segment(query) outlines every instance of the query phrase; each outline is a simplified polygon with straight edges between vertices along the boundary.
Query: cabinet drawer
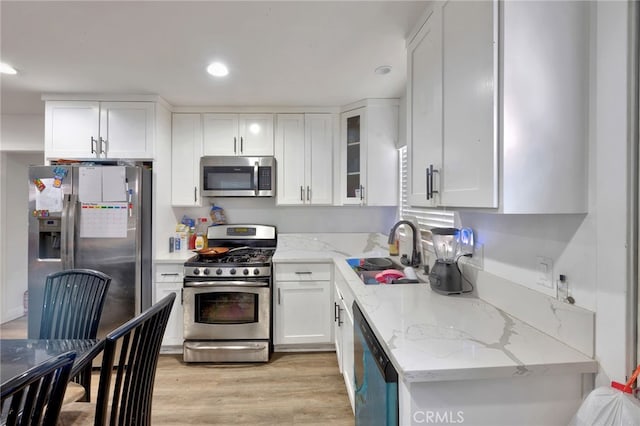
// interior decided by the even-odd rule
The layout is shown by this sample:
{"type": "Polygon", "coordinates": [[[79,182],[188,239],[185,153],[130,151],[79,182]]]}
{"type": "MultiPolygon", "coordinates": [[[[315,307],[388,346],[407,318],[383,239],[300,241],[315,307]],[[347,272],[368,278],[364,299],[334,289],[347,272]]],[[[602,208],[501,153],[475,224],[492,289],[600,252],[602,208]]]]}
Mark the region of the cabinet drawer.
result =
{"type": "Polygon", "coordinates": [[[294,263],[290,264],[275,264],[275,278],[279,281],[326,281],[331,280],[331,276],[332,266],[329,264],[317,264],[294,263]]]}
{"type": "Polygon", "coordinates": [[[183,264],[157,264],[155,271],[155,282],[183,282],[183,264]]]}

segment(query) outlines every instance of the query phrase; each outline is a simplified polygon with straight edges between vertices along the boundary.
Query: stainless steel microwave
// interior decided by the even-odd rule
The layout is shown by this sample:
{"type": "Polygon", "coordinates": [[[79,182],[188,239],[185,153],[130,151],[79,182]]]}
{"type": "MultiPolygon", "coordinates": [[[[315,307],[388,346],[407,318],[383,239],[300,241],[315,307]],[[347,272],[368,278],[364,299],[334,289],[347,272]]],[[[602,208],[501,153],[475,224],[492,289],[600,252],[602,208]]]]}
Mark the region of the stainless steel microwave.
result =
{"type": "Polygon", "coordinates": [[[206,156],[201,158],[200,166],[201,172],[201,196],[222,197],[270,197],[275,196],[275,157],[260,157],[206,156]]]}

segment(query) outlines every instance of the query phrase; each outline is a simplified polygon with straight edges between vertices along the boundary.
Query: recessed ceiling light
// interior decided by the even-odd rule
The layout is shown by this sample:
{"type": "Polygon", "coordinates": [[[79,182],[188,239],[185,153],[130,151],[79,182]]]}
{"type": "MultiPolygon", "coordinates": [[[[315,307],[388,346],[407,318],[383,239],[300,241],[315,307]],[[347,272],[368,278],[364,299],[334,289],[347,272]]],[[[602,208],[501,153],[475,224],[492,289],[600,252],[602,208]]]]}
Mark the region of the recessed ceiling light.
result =
{"type": "Polygon", "coordinates": [[[390,65],[384,65],[377,67],[374,72],[378,75],[385,75],[391,72],[392,68],[390,65]]]}
{"type": "Polygon", "coordinates": [[[8,64],[1,62],[0,65],[0,73],[4,74],[8,74],[13,75],[17,74],[17,70],[8,64]]]}
{"type": "Polygon", "coordinates": [[[217,62],[212,62],[207,68],[207,72],[212,75],[218,77],[222,77],[228,75],[228,68],[223,63],[217,62]]]}

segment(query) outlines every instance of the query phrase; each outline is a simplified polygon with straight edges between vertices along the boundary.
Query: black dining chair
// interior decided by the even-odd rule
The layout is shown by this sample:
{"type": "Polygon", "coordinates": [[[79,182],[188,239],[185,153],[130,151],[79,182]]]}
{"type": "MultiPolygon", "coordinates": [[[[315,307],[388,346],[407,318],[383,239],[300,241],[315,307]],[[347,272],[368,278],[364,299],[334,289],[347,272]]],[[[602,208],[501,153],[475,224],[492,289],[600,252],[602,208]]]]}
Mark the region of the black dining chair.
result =
{"type": "MultiPolygon", "coordinates": [[[[46,279],[39,339],[95,339],[96,337],[108,289],[112,278],[102,272],[86,269],[71,269],[48,275],[46,279]]],[[[67,392],[77,394],[70,399],[89,401],[91,388],[91,363],[84,370],[74,377],[73,381],[82,385],[82,389],[77,390],[72,384],[67,392]]]]}
{"type": "Polygon", "coordinates": [[[18,376],[4,383],[0,391],[0,424],[9,426],[36,425],[52,426],[56,424],[60,411],[64,394],[68,383],[70,374],[76,355],[72,350],[35,366],[18,376]]]}
{"type": "Polygon", "coordinates": [[[158,359],[162,340],[175,298],[175,292],[167,296],[142,313],[107,335],[103,354],[98,391],[95,403],[76,402],[63,406],[58,425],[63,426],[91,425],[98,426],[108,425],[131,426],[149,426],[151,422],[152,397],[158,359]]]}

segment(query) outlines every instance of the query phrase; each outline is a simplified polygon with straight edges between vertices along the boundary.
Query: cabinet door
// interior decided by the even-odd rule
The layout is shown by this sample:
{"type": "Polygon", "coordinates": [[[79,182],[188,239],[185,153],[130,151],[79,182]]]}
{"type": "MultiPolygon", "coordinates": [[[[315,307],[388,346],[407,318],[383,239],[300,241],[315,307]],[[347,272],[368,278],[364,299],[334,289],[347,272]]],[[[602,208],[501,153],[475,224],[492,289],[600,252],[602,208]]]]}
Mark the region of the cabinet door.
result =
{"type": "MultiPolygon", "coordinates": [[[[408,67],[407,94],[409,127],[408,132],[408,181],[409,201],[410,205],[428,207],[435,206],[438,195],[427,198],[427,171],[431,165],[437,170],[441,168],[442,145],[442,56],[440,26],[440,10],[436,2],[433,12],[408,47],[408,67]]],[[[433,189],[437,191],[438,174],[436,174],[433,189]]]]}
{"type": "Polygon", "coordinates": [[[305,281],[303,282],[277,282],[274,296],[275,332],[274,344],[319,344],[332,342],[332,331],[333,323],[330,315],[332,311],[332,289],[329,281],[305,281]]]}
{"type": "Polygon", "coordinates": [[[238,123],[239,129],[239,142],[237,154],[245,156],[274,156],[274,137],[273,114],[240,114],[238,123]]]}
{"type": "Polygon", "coordinates": [[[342,342],[342,373],[346,386],[352,409],[355,410],[354,400],[355,392],[354,367],[354,324],[351,306],[348,306],[343,299],[342,302],[342,310],[340,311],[342,342]]]}
{"type": "Polygon", "coordinates": [[[305,180],[306,184],[305,195],[306,202],[315,205],[329,205],[333,203],[333,119],[331,114],[305,114],[305,135],[306,157],[305,162],[306,176],[305,180]]]}
{"type": "Polygon", "coordinates": [[[397,206],[399,201],[398,192],[398,151],[397,147],[398,135],[398,105],[371,105],[366,108],[367,129],[366,144],[362,146],[361,158],[366,158],[366,166],[362,169],[366,172],[363,187],[363,202],[369,206],[397,206]]]}
{"type": "Polygon", "coordinates": [[[495,132],[495,107],[494,98],[496,57],[494,53],[497,40],[494,36],[494,9],[497,3],[488,1],[472,2],[447,1],[442,5],[443,87],[443,164],[441,172],[440,205],[456,207],[498,207],[497,138],[495,132]]]}
{"type": "Polygon", "coordinates": [[[172,141],[171,150],[172,154],[171,173],[171,200],[173,206],[200,206],[200,169],[199,164],[202,153],[202,123],[200,114],[174,114],[172,118],[172,141]]]}
{"type": "Polygon", "coordinates": [[[207,156],[212,155],[227,155],[231,156],[239,154],[240,151],[238,133],[238,118],[237,114],[203,114],[203,155],[207,156]]]}
{"type": "Polygon", "coordinates": [[[47,101],[46,105],[45,118],[45,158],[50,159],[66,157],[71,158],[99,158],[97,142],[99,135],[99,103],[88,101],[47,101]]]}
{"type": "Polygon", "coordinates": [[[176,293],[176,299],[173,305],[163,339],[162,346],[178,346],[183,344],[183,324],[184,320],[183,315],[183,309],[181,301],[182,282],[155,282],[155,303],[172,293],[176,293]]]}
{"type": "Polygon", "coordinates": [[[146,159],[153,160],[153,154],[155,105],[151,102],[100,102],[100,140],[101,154],[107,158],[146,159]]]}
{"type": "Polygon", "coordinates": [[[341,170],[342,184],[342,204],[364,204],[366,195],[364,186],[366,165],[364,161],[366,157],[366,117],[365,108],[363,107],[342,114],[341,139],[341,151],[342,166],[341,170]]]}
{"type": "Polygon", "coordinates": [[[276,201],[278,205],[299,205],[304,204],[305,198],[305,118],[303,114],[277,114],[276,139],[275,143],[276,151],[275,153],[277,170],[277,192],[276,201]]]}

